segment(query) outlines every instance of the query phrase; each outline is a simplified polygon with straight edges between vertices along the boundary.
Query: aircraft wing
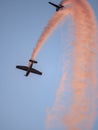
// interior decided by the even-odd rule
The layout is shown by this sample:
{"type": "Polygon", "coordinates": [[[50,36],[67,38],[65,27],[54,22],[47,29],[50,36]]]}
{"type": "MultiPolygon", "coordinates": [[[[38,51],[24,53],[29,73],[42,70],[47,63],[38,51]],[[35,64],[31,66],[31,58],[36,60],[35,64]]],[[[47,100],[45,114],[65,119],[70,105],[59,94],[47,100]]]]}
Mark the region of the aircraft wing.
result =
{"type": "MultiPolygon", "coordinates": [[[[42,72],[39,71],[33,68],[32,69],[31,67],[30,72],[33,73],[37,74],[42,75],[42,72]]],[[[26,71],[28,71],[28,67],[26,66],[16,66],[16,68],[26,71]]]]}
{"type": "Polygon", "coordinates": [[[48,3],[56,7],[57,8],[59,8],[59,6],[51,2],[48,3]]]}
{"type": "Polygon", "coordinates": [[[26,66],[16,66],[16,68],[26,71],[28,70],[28,67],[26,66]]]}
{"type": "Polygon", "coordinates": [[[42,75],[42,72],[39,71],[33,68],[32,69],[31,67],[30,72],[33,73],[37,74],[42,75]]]}

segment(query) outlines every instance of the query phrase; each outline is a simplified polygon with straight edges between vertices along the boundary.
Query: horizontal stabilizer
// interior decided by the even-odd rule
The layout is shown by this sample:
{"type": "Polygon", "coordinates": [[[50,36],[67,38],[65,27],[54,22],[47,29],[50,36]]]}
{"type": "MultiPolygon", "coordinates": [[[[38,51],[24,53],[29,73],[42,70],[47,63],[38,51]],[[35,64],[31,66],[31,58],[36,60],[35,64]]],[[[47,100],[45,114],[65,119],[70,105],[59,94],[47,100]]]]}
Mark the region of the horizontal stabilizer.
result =
{"type": "Polygon", "coordinates": [[[39,63],[37,61],[33,60],[30,59],[29,62],[34,63],[39,63]]]}

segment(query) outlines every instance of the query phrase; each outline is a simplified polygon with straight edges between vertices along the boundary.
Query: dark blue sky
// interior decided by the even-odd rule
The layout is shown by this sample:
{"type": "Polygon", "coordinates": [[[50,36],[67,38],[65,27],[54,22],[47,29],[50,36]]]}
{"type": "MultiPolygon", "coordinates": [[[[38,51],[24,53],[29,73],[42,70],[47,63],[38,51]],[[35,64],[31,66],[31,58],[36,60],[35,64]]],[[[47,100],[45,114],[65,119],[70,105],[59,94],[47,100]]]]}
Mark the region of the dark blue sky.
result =
{"type": "MultiPolygon", "coordinates": [[[[15,66],[18,64],[23,65],[27,64],[32,52],[39,37],[45,26],[47,25],[48,21],[55,12],[55,8],[54,8],[48,4],[48,0],[41,0],[43,1],[35,0],[0,0],[0,47],[0,60],[1,58],[0,71],[0,130],[45,130],[46,111],[48,107],[52,107],[55,97],[56,90],[58,86],[60,80],[61,74],[61,56],[62,46],[57,43],[61,43],[60,34],[61,29],[57,28],[53,34],[48,40],[41,50],[36,58],[38,64],[34,67],[43,72],[43,76],[31,75],[27,78],[24,76],[24,72],[16,70],[15,66]]],[[[95,12],[98,21],[98,0],[89,0],[89,1],[93,8],[95,12]]],[[[98,118],[94,126],[94,130],[98,130],[98,118]]],[[[60,0],[51,0],[55,3],[60,3],[60,0]]]]}

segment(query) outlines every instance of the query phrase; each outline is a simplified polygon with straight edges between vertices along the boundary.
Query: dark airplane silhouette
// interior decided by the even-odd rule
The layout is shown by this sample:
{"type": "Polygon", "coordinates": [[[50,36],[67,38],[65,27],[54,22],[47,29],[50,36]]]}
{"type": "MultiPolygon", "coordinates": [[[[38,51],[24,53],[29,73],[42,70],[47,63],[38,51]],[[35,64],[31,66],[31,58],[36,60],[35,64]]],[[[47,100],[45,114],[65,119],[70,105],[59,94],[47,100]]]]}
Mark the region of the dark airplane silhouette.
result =
{"type": "Polygon", "coordinates": [[[36,73],[34,74],[42,75],[42,71],[41,73],[40,71],[33,68],[32,67],[34,63],[37,63],[37,61],[33,60],[29,60],[30,64],[30,66],[19,66],[21,65],[16,66],[16,68],[26,71],[27,71],[25,75],[26,76],[27,76],[31,73],[36,73]]]}
{"type": "Polygon", "coordinates": [[[58,11],[62,8],[64,7],[64,6],[60,4],[58,5],[55,4],[51,2],[47,2],[50,4],[54,6],[55,8],[56,6],[56,11],[58,11]]]}

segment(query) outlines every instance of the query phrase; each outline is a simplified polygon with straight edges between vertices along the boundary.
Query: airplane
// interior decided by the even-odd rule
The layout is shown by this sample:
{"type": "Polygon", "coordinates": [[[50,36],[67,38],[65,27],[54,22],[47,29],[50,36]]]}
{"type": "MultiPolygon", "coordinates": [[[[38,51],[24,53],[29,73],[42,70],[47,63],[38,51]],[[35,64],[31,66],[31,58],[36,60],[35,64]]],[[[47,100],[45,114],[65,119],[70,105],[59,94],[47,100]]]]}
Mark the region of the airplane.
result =
{"type": "Polygon", "coordinates": [[[33,68],[32,67],[34,63],[37,63],[37,61],[33,60],[30,59],[29,62],[30,62],[30,66],[23,66],[17,65],[16,68],[19,69],[26,71],[25,77],[26,76],[27,76],[31,73],[36,73],[34,74],[42,75],[42,71],[41,73],[40,71],[33,68]]]}
{"type": "Polygon", "coordinates": [[[51,2],[47,2],[50,4],[54,6],[55,8],[56,6],[56,11],[58,11],[62,8],[64,7],[64,6],[60,4],[58,5],[55,4],[51,2]]]}

